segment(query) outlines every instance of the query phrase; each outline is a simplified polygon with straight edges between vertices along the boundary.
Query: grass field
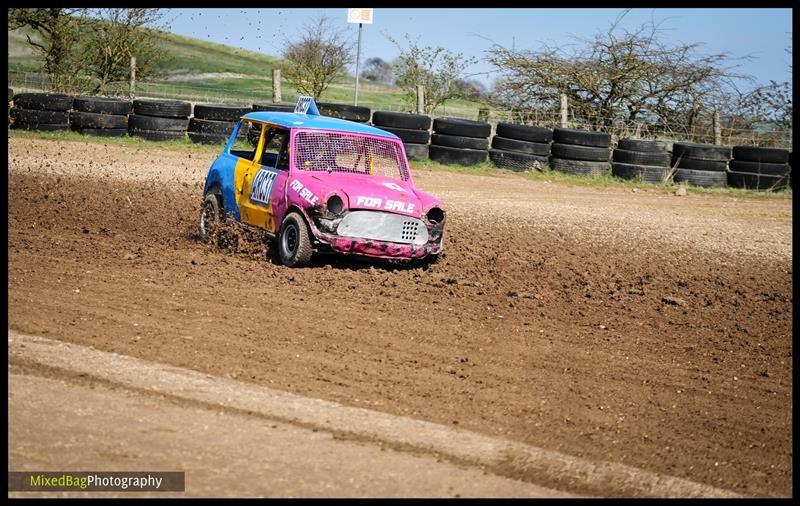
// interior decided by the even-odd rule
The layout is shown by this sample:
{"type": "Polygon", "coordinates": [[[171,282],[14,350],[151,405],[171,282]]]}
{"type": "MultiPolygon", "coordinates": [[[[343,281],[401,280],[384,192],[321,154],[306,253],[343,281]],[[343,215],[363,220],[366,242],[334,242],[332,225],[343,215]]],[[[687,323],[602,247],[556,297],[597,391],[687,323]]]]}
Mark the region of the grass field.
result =
{"type": "MultiPolygon", "coordinates": [[[[249,104],[272,100],[272,69],[282,64],[282,58],[170,33],[153,31],[166,53],[166,57],[158,67],[162,76],[150,82],[137,82],[137,95],[184,99],[196,101],[249,104]]],[[[28,33],[38,42],[36,35],[19,28],[8,32],[8,62],[9,86],[16,89],[46,89],[47,83],[27,73],[38,73],[41,69],[42,63],[25,39],[28,33]]],[[[361,79],[359,85],[359,105],[376,110],[402,111],[409,110],[403,100],[404,93],[399,87],[371,82],[361,79]]],[[[335,80],[319,101],[350,104],[354,101],[355,80],[351,75],[335,80]]],[[[452,116],[476,118],[482,104],[466,100],[453,100],[435,111],[435,116],[452,116]]],[[[298,94],[294,86],[282,79],[282,102],[295,103],[298,94]]],[[[121,93],[127,93],[128,83],[120,83],[116,88],[121,93]]]]}

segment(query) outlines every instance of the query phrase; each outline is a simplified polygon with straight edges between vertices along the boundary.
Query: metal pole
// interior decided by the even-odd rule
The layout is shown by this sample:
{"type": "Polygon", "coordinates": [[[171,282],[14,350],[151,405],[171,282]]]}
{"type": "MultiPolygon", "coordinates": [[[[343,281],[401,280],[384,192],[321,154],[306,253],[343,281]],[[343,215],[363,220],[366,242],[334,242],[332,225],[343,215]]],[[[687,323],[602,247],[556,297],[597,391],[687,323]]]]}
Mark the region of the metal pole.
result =
{"type": "Polygon", "coordinates": [[[354,106],[358,106],[359,79],[359,69],[360,59],[361,37],[361,33],[363,24],[359,23],[358,39],[357,46],[356,76],[355,87],[355,91],[354,106]]]}

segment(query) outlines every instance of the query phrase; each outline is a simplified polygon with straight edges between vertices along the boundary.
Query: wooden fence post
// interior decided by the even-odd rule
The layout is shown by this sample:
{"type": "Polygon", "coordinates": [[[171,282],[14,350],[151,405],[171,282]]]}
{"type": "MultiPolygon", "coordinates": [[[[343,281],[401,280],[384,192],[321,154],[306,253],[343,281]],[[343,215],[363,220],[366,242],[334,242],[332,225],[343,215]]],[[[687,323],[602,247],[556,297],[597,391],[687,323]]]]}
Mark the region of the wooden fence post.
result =
{"type": "Polygon", "coordinates": [[[563,92],[560,96],[560,127],[565,128],[567,127],[568,113],[568,107],[567,96],[563,92]]]}
{"type": "Polygon", "coordinates": [[[417,91],[417,114],[425,114],[424,103],[424,85],[417,85],[416,89],[417,91]]]}
{"type": "Polygon", "coordinates": [[[281,72],[279,68],[273,68],[272,73],[273,92],[272,96],[273,103],[281,103],[282,99],[281,94],[281,72]]]}
{"type": "Polygon", "coordinates": [[[717,145],[721,145],[722,143],[721,127],[720,116],[719,111],[715,111],[713,117],[714,142],[717,145]]]}
{"type": "Polygon", "coordinates": [[[135,92],[136,70],[136,57],[131,55],[130,62],[130,97],[132,100],[135,96],[135,92]]]}

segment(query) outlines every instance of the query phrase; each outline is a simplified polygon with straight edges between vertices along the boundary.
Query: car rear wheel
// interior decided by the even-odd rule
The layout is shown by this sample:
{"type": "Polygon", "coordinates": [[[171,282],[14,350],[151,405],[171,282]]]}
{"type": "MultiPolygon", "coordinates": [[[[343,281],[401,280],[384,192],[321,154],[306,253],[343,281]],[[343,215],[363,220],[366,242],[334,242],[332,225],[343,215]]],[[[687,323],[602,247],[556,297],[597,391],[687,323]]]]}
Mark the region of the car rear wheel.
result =
{"type": "Polygon", "coordinates": [[[220,214],[220,206],[219,197],[213,193],[208,193],[205,197],[202,204],[198,228],[199,236],[202,241],[207,241],[216,234],[221,217],[220,214]]]}
{"type": "Polygon", "coordinates": [[[283,264],[290,267],[301,267],[307,265],[312,257],[313,251],[309,232],[305,222],[301,215],[296,212],[292,212],[287,215],[282,224],[278,247],[280,259],[283,264]]]}

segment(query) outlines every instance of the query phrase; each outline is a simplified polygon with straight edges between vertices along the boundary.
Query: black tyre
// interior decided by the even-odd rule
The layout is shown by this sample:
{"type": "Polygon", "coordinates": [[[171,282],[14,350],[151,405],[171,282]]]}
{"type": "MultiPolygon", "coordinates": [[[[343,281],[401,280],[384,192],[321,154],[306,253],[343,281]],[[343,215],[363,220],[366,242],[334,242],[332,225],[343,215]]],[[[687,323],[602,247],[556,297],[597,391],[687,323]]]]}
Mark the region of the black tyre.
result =
{"type": "Polygon", "coordinates": [[[173,131],[151,130],[142,129],[132,130],[129,129],[129,135],[138,137],[152,141],[163,141],[180,140],[184,139],[186,135],[186,131],[173,131]]]}
{"type": "Polygon", "coordinates": [[[28,130],[45,131],[65,131],[69,130],[69,126],[67,123],[61,124],[55,124],[41,123],[37,124],[33,123],[27,123],[15,120],[15,121],[11,126],[12,129],[28,130]]]}
{"type": "Polygon", "coordinates": [[[191,114],[191,104],[188,102],[169,100],[133,100],[133,112],[137,115],[166,118],[188,118],[191,114]]]}
{"type": "Polygon", "coordinates": [[[734,159],[729,163],[731,171],[762,174],[777,176],[783,176],[788,175],[792,168],[786,163],[773,163],[746,161],[734,159]]]}
{"type": "Polygon", "coordinates": [[[425,144],[429,142],[430,138],[430,133],[426,130],[417,130],[380,126],[379,128],[396,135],[404,142],[418,144],[425,144]]]}
{"type": "Polygon", "coordinates": [[[101,97],[93,97],[79,96],[74,98],[73,108],[77,111],[88,113],[118,115],[126,115],[130,114],[132,105],[130,101],[125,100],[101,97]]]}
{"type": "Polygon", "coordinates": [[[188,126],[189,120],[185,119],[167,118],[161,117],[145,116],[136,114],[129,116],[128,123],[129,130],[157,130],[164,131],[185,132],[188,126]]]}
{"type": "Polygon", "coordinates": [[[252,108],[245,106],[235,106],[212,104],[196,104],[193,110],[194,118],[215,121],[236,122],[243,115],[252,112],[252,108]]]}
{"type": "Polygon", "coordinates": [[[62,111],[67,111],[71,109],[73,104],[73,96],[64,94],[54,93],[20,93],[14,96],[14,104],[19,108],[35,110],[62,111]]]}
{"type": "Polygon", "coordinates": [[[522,171],[534,169],[537,163],[540,169],[549,165],[549,161],[547,157],[534,155],[526,153],[507,151],[496,149],[489,149],[489,158],[494,165],[500,168],[505,168],[517,171],[522,171]]]}
{"type": "Polygon", "coordinates": [[[553,132],[553,139],[555,143],[595,147],[602,147],[606,148],[610,147],[611,141],[611,137],[608,133],[562,128],[555,128],[553,132]]]}
{"type": "Polygon", "coordinates": [[[109,137],[119,137],[128,135],[128,129],[115,129],[101,128],[97,129],[93,128],[72,128],[77,132],[83,135],[87,135],[109,137]]]}
{"type": "Polygon", "coordinates": [[[745,146],[734,146],[732,149],[732,155],[733,159],[742,161],[761,162],[783,164],[788,163],[790,154],[788,150],[776,148],[768,148],[745,146]]]}
{"type": "MultiPolygon", "coordinates": [[[[540,143],[550,143],[553,139],[553,130],[549,128],[500,122],[496,126],[496,135],[505,138],[540,143]]],[[[500,150],[505,148],[496,147],[500,150]]]]}
{"type": "Polygon", "coordinates": [[[786,188],[788,184],[788,175],[781,176],[739,172],[728,172],[728,185],[737,188],[760,190],[770,190],[777,191],[786,188]]]}
{"type": "Polygon", "coordinates": [[[24,123],[30,125],[55,124],[64,125],[68,125],[69,119],[69,113],[60,111],[38,110],[32,110],[15,107],[10,108],[10,114],[16,123],[24,123]]]}
{"type": "Polygon", "coordinates": [[[372,115],[372,122],[375,126],[384,127],[389,127],[416,130],[429,130],[431,126],[432,121],[431,117],[424,115],[405,113],[382,111],[375,111],[372,115]]]}
{"type": "Polygon", "coordinates": [[[321,103],[317,103],[318,109],[321,115],[333,117],[351,121],[362,122],[369,122],[371,115],[371,110],[366,107],[346,105],[347,104],[321,103]]]}
{"type": "Polygon", "coordinates": [[[465,166],[470,166],[486,162],[488,158],[488,152],[484,150],[463,149],[436,145],[430,145],[429,150],[429,158],[440,163],[447,164],[459,164],[465,166]]]}
{"type": "Polygon", "coordinates": [[[618,162],[612,162],[612,175],[627,180],[640,180],[644,182],[657,184],[666,182],[672,174],[672,169],[670,167],[630,164],[618,162]]]}
{"type": "Polygon", "coordinates": [[[189,131],[187,134],[190,140],[195,143],[206,144],[223,144],[227,142],[229,138],[229,135],[218,134],[210,133],[201,133],[189,131]]]}
{"type": "Polygon", "coordinates": [[[499,150],[517,152],[546,157],[550,155],[551,148],[549,143],[545,142],[535,142],[516,139],[499,136],[495,135],[492,139],[492,148],[499,150]]]}
{"type": "Polygon", "coordinates": [[[557,171],[574,175],[594,177],[607,175],[609,171],[610,166],[608,162],[592,161],[586,161],[562,159],[550,157],[550,167],[557,171]]]}
{"type": "Polygon", "coordinates": [[[422,144],[404,143],[404,146],[407,158],[410,160],[423,160],[429,157],[429,144],[422,144]]]}
{"type": "Polygon", "coordinates": [[[660,167],[669,167],[671,164],[671,154],[665,151],[659,152],[647,152],[633,151],[622,149],[614,149],[612,159],[617,162],[628,164],[653,166],[660,167]]]}
{"type": "Polygon", "coordinates": [[[434,133],[431,137],[431,144],[437,145],[467,149],[486,150],[489,144],[488,139],[482,138],[468,137],[449,135],[434,133]]]}
{"type": "Polygon", "coordinates": [[[103,114],[75,111],[69,112],[69,121],[73,129],[82,129],[86,128],[97,129],[101,129],[105,128],[112,129],[127,129],[128,125],[128,115],[119,115],[103,114]]]}
{"type": "Polygon", "coordinates": [[[433,122],[433,129],[435,133],[449,135],[469,137],[480,138],[488,138],[491,133],[491,125],[484,122],[455,118],[448,118],[436,118],[433,122]]]}
{"type": "Polygon", "coordinates": [[[707,171],[678,168],[675,173],[674,178],[674,182],[687,182],[695,186],[708,187],[725,187],[727,184],[727,173],[718,171],[707,171]]]}
{"type": "Polygon", "coordinates": [[[223,135],[229,135],[235,126],[235,122],[210,120],[191,118],[188,124],[188,131],[197,133],[223,135]]]}
{"type": "Polygon", "coordinates": [[[201,241],[207,242],[217,235],[219,223],[222,219],[221,209],[222,205],[219,195],[213,192],[210,192],[205,195],[201,208],[198,226],[198,236],[201,241]]]}
{"type": "Polygon", "coordinates": [[[278,251],[281,262],[288,267],[301,267],[308,264],[313,254],[310,233],[303,217],[296,212],[290,212],[284,219],[281,227],[281,231],[278,240],[278,251]]]}
{"type": "Polygon", "coordinates": [[[564,159],[589,161],[608,162],[611,153],[609,148],[603,148],[554,143],[551,146],[551,152],[554,157],[564,159]]]}
{"type": "Polygon", "coordinates": [[[269,103],[253,103],[252,106],[252,111],[280,112],[293,112],[295,109],[295,105],[288,105],[269,103]]]}
{"type": "Polygon", "coordinates": [[[663,141],[653,140],[627,139],[620,139],[617,146],[617,149],[631,151],[651,153],[662,152],[668,151],[667,143],[663,141]]]}
{"type": "Polygon", "coordinates": [[[726,162],[732,158],[732,148],[728,146],[722,146],[710,144],[681,143],[677,142],[673,144],[673,157],[687,157],[697,159],[716,161],[724,161],[726,162]]]}
{"type": "Polygon", "coordinates": [[[684,169],[704,171],[718,171],[723,172],[727,170],[727,162],[714,160],[691,158],[687,156],[677,157],[673,155],[672,165],[684,169]]]}

